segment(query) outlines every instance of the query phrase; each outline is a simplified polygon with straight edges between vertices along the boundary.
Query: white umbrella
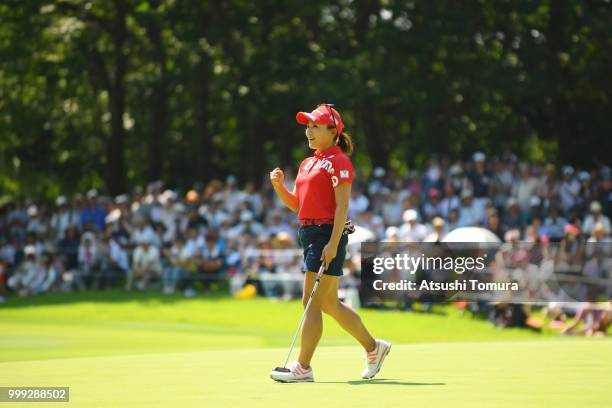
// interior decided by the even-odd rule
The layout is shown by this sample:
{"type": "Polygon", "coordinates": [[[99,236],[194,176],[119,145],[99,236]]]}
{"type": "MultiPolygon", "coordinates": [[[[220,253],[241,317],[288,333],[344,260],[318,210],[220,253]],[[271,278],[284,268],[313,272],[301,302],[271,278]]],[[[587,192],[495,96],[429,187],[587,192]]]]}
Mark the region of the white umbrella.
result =
{"type": "Polygon", "coordinates": [[[377,238],[374,232],[366,228],[356,225],[355,226],[355,232],[348,235],[348,245],[358,244],[362,242],[373,241],[377,238]]]}
{"type": "Polygon", "coordinates": [[[491,231],[485,228],[475,227],[464,227],[451,230],[442,240],[442,242],[476,243],[501,243],[501,240],[491,231]]]}

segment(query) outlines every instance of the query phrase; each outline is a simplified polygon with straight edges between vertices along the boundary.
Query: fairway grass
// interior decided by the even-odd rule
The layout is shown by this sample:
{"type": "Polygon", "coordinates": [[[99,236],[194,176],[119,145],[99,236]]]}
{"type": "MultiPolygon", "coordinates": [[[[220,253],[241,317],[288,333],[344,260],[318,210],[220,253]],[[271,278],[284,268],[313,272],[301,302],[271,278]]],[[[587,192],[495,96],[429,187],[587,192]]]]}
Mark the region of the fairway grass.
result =
{"type": "MultiPolygon", "coordinates": [[[[612,406],[612,397],[607,390],[612,373],[612,342],[601,339],[586,342],[571,340],[419,344],[394,346],[377,378],[368,381],[358,378],[362,368],[360,357],[361,350],[355,346],[321,347],[312,362],[316,383],[292,384],[275,383],[268,378],[269,371],[283,359],[286,349],[223,350],[200,352],[100,357],[0,363],[0,385],[70,386],[70,406],[107,408],[166,407],[326,407],[331,406],[364,407],[408,406],[419,407],[608,407],[612,406]]],[[[63,403],[37,403],[36,406],[55,407],[63,403]]]]}
{"type": "MultiPolygon", "coordinates": [[[[285,347],[289,345],[302,313],[301,301],[281,302],[265,298],[258,298],[239,301],[223,295],[209,295],[186,299],[179,295],[167,297],[155,292],[125,294],[121,291],[54,294],[43,297],[11,300],[0,307],[0,361],[15,361],[94,356],[199,351],[222,349],[285,347]]],[[[554,336],[549,331],[542,334],[522,329],[497,330],[489,322],[466,315],[451,307],[440,307],[432,314],[360,309],[360,316],[374,336],[391,339],[395,344],[516,339],[541,340],[554,336]]],[[[332,319],[326,316],[321,346],[356,345],[355,341],[332,319]]]]}

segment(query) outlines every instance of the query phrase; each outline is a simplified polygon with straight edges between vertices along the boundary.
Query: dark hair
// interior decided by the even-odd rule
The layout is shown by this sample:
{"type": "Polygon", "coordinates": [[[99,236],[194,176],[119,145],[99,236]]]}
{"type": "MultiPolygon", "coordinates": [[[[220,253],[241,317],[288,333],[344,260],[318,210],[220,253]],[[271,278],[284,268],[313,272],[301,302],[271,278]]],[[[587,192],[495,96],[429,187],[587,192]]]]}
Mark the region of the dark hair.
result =
{"type": "MultiPolygon", "coordinates": [[[[340,148],[346,155],[350,155],[352,154],[354,150],[354,146],[353,141],[351,136],[348,132],[344,131],[339,135],[339,141],[338,139],[337,143],[340,148]]],[[[329,129],[333,129],[336,127],[329,125],[328,126],[329,129]]]]}

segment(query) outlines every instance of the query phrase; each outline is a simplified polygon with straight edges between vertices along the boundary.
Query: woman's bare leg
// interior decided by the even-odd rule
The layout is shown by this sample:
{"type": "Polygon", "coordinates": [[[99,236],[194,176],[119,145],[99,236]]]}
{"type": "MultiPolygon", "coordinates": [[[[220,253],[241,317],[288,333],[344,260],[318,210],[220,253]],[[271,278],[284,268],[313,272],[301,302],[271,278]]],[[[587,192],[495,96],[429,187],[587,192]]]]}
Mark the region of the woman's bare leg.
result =
{"type": "Polygon", "coordinates": [[[337,296],[339,281],[339,277],[333,277],[335,281],[333,287],[328,291],[324,300],[321,306],[321,310],[335,319],[339,323],[341,327],[354,337],[364,348],[368,352],[373,351],[376,346],[375,340],[368,331],[357,312],[349,306],[339,300],[337,296]]]}
{"type": "MultiPolygon", "coordinates": [[[[301,343],[300,352],[298,360],[303,368],[308,368],[317,345],[322,335],[322,322],[321,305],[324,299],[328,296],[328,292],[332,289],[336,291],[337,285],[335,281],[336,277],[328,275],[322,275],[321,280],[316,291],[304,320],[301,337],[301,343]]],[[[316,272],[306,272],[305,276],[302,300],[305,308],[310,297],[315,281],[316,277],[316,272]]]]}

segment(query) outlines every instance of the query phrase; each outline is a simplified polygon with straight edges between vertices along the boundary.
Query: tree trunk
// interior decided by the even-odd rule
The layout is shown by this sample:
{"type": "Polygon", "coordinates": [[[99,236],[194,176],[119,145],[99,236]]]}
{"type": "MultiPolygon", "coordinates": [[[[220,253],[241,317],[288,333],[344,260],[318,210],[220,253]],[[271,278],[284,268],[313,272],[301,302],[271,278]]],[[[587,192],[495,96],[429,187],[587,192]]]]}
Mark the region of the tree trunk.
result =
{"type": "Polygon", "coordinates": [[[167,129],[168,117],[168,80],[166,68],[167,54],[161,36],[161,29],[157,21],[153,20],[147,26],[147,30],[149,39],[154,48],[154,56],[157,66],[157,80],[153,87],[151,98],[150,136],[147,147],[148,154],[147,177],[149,181],[162,179],[163,161],[162,143],[167,129]]]}
{"type": "Polygon", "coordinates": [[[123,117],[125,106],[125,75],[127,67],[127,59],[124,50],[124,46],[127,39],[127,31],[126,22],[127,6],[124,0],[115,0],[115,17],[113,22],[112,37],[114,48],[114,61],[115,65],[114,74],[109,92],[110,102],[111,124],[111,133],[107,147],[107,184],[109,193],[113,195],[119,194],[125,192],[125,173],[124,150],[125,130],[123,124],[123,117]]]}

